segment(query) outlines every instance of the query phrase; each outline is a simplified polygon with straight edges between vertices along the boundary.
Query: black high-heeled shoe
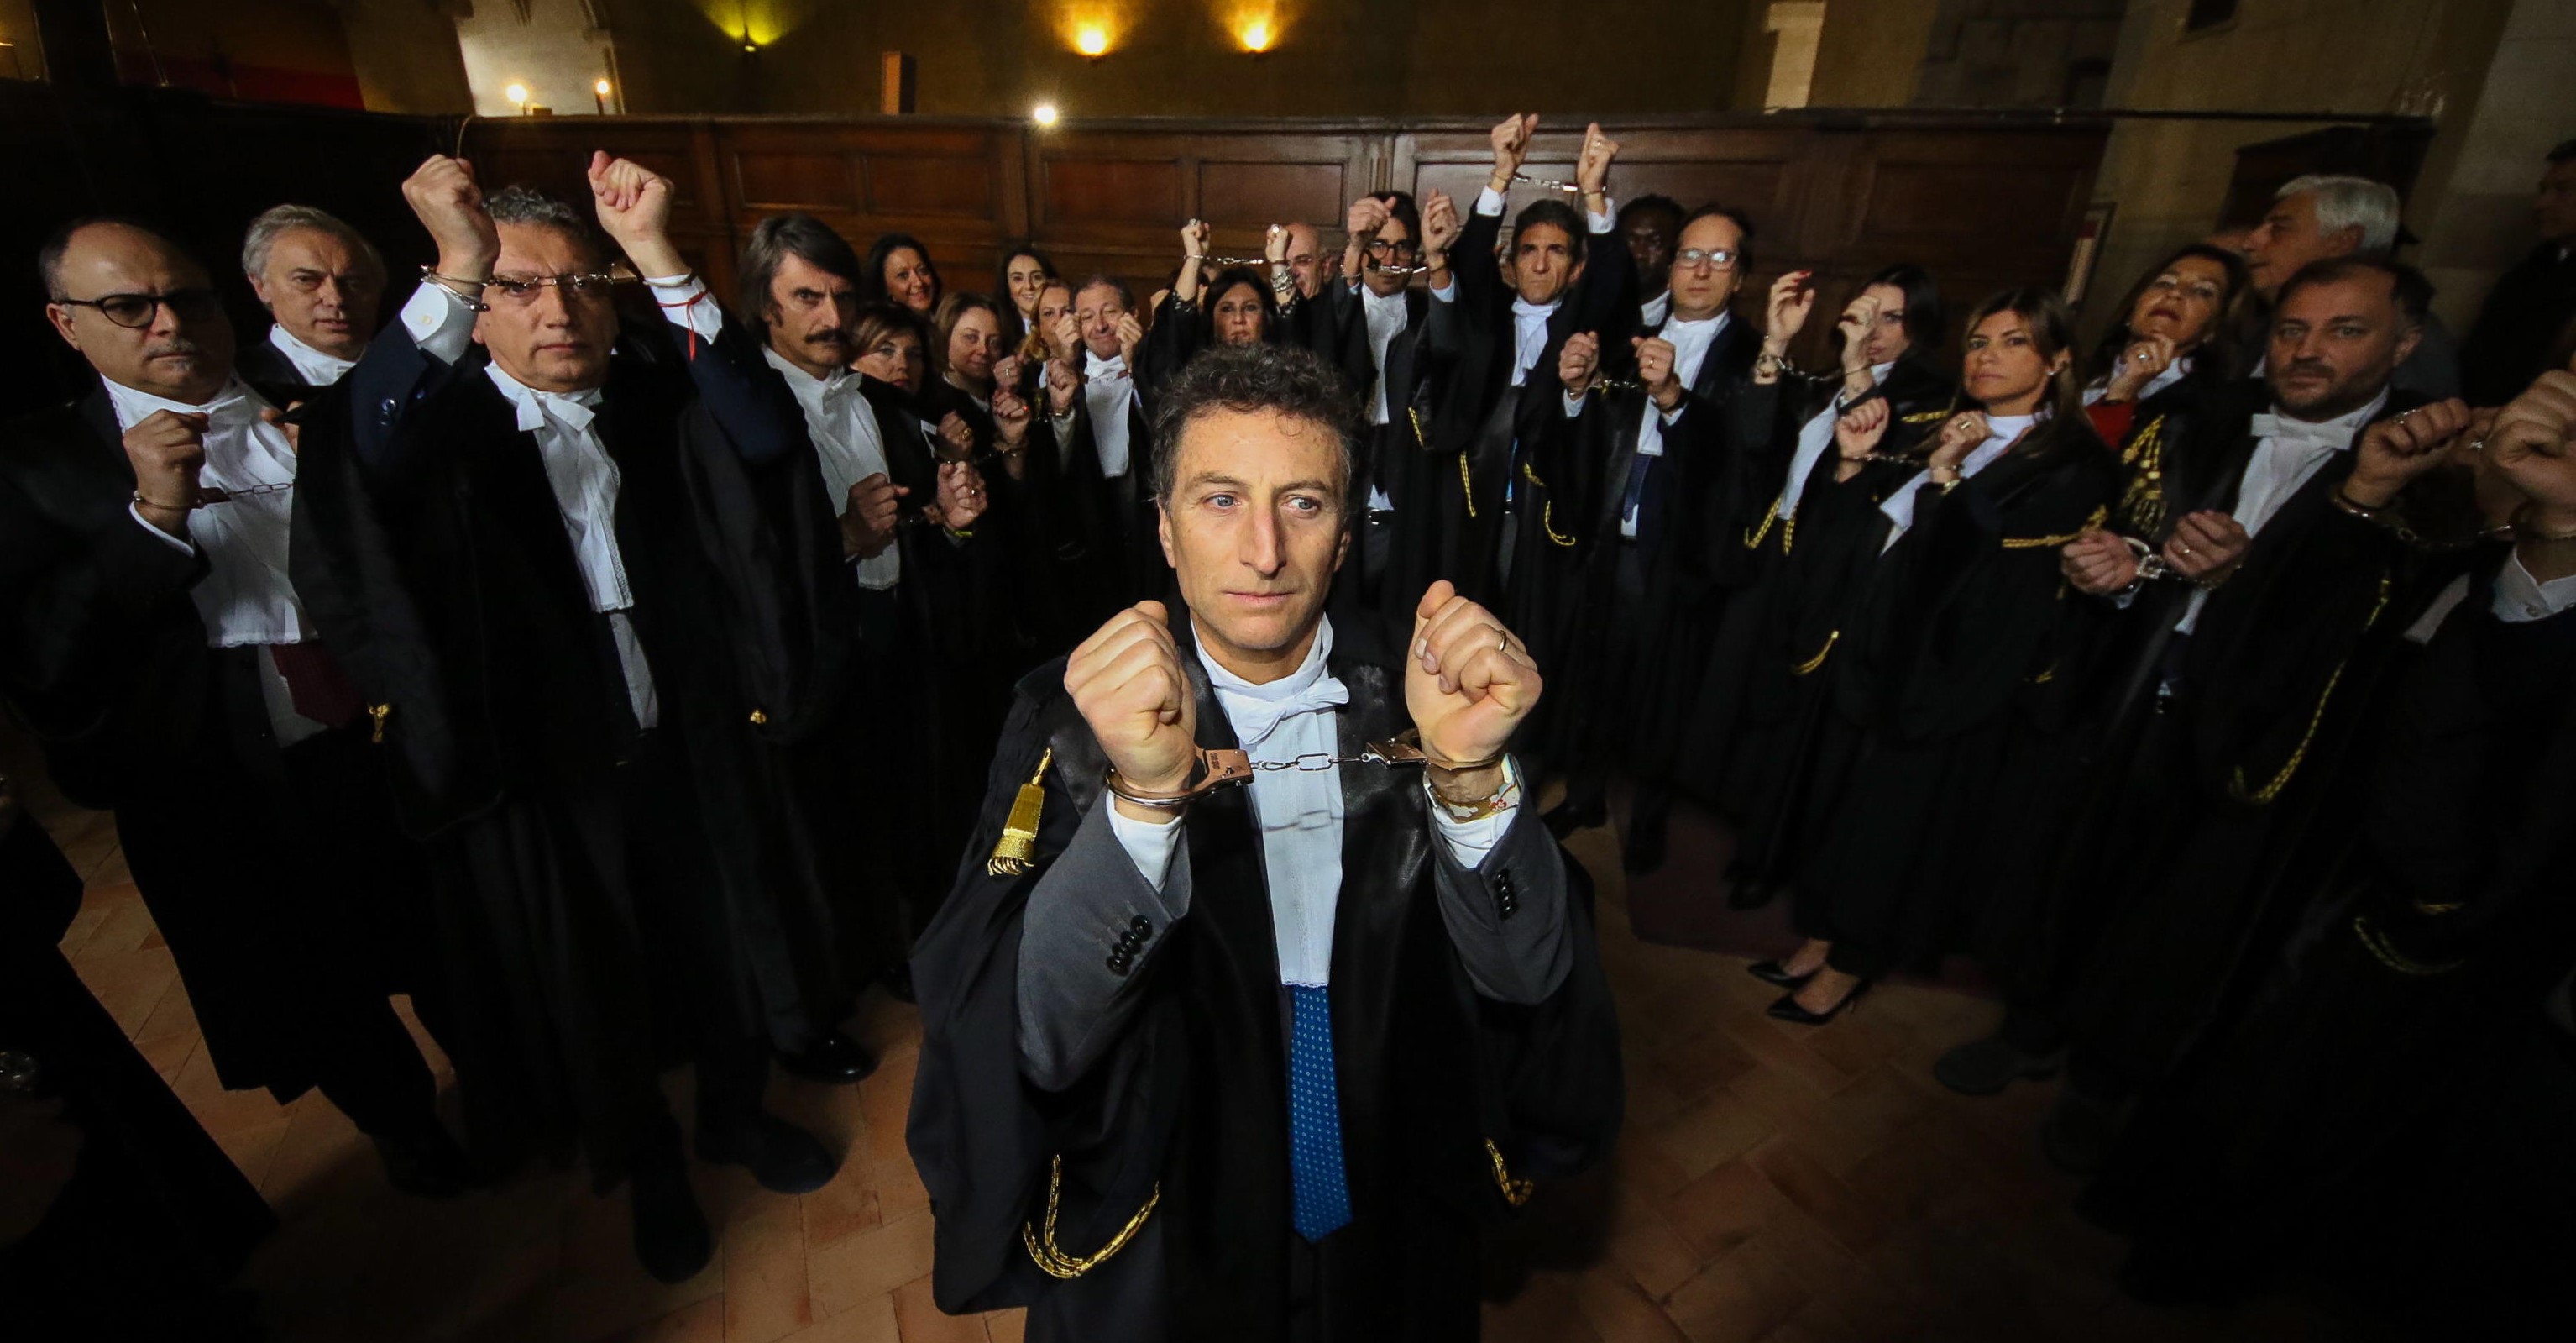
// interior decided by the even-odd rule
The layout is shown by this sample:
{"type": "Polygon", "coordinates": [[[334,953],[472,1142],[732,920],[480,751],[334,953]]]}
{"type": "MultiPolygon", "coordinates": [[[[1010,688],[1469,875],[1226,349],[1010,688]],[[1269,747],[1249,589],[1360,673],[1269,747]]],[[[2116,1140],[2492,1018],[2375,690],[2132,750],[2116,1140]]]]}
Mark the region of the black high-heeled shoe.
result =
{"type": "Polygon", "coordinates": [[[1802,974],[1790,973],[1780,961],[1767,959],[1749,964],[1746,968],[1747,972],[1759,980],[1793,992],[1800,988],[1813,979],[1816,972],[1812,971],[1802,974]]]}
{"type": "Polygon", "coordinates": [[[1767,1016],[1793,1024],[1820,1026],[1829,1023],[1853,1007],[1872,985],[1873,981],[1864,979],[1860,981],[1832,1007],[1822,1012],[1811,1011],[1797,1002],[1794,993],[1785,994],[1766,1009],[1767,1016]]]}

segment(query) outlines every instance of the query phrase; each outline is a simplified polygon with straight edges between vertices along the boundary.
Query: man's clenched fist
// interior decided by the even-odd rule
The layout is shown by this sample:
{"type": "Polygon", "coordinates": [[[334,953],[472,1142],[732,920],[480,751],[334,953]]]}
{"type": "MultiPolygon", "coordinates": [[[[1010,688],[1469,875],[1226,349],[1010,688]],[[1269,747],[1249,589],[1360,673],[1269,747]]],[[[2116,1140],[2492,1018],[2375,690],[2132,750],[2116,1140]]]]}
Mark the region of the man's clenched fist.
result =
{"type": "MultiPolygon", "coordinates": [[[[1072,652],[1065,671],[1065,687],[1113,766],[1127,785],[1143,793],[1177,793],[1189,783],[1197,761],[1195,695],[1169,627],[1169,612],[1162,602],[1147,600],[1117,614],[1072,652]]],[[[1170,814],[1118,804],[1133,819],[1157,821],[1171,820],[1170,814]]]]}
{"type": "MultiPolygon", "coordinates": [[[[1459,595],[1449,581],[1433,582],[1418,605],[1405,673],[1405,699],[1425,753],[1436,760],[1477,763],[1500,755],[1539,699],[1543,688],[1540,673],[1525,645],[1485,608],[1459,595]]],[[[1500,785],[1499,765],[1450,776],[1435,768],[1433,784],[1448,796],[1452,784],[1461,802],[1491,795],[1500,785]]]]}

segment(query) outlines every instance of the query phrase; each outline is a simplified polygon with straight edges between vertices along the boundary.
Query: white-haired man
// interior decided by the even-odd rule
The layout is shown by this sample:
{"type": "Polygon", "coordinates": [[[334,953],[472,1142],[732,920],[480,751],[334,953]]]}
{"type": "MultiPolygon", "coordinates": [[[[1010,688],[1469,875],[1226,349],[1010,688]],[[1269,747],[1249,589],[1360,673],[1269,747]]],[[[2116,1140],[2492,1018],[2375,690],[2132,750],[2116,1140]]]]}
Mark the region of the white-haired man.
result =
{"type": "MultiPolygon", "coordinates": [[[[2392,186],[2359,176],[2308,174],[2283,183],[2265,217],[2246,236],[2242,246],[2255,285],[2267,303],[2275,300],[2288,280],[2310,262],[2345,256],[2384,260],[2390,258],[2401,237],[2402,202],[2392,186]]],[[[2415,350],[2397,370],[2392,386],[2438,401],[2461,394],[2458,343],[2438,317],[2426,313],[2415,350]]]]}

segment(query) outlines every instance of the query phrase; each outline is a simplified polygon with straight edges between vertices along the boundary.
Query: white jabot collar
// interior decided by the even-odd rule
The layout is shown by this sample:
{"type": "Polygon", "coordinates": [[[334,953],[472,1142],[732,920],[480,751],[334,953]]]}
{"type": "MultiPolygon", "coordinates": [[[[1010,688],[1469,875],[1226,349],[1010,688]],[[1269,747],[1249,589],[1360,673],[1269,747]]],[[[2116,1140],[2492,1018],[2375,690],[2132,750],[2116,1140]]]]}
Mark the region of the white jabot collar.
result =
{"type": "Polygon", "coordinates": [[[1251,753],[1286,719],[1301,713],[1336,707],[1348,703],[1348,688],[1327,673],[1327,660],[1333,644],[1332,625],[1327,617],[1320,624],[1308,654],[1295,671],[1274,681],[1255,685],[1223,667],[1209,653],[1203,636],[1193,621],[1196,650],[1218,700],[1244,749],[1251,753]]]}
{"type": "Polygon", "coordinates": [[[2356,434],[2371,422],[2386,405],[2390,393],[2384,387],[2370,403],[2346,414],[2322,421],[2301,420],[2282,412],[2276,404],[2271,412],[2253,415],[2248,431],[2258,439],[2273,439],[2282,446],[2342,450],[2350,447],[2356,434]]]}
{"type": "Polygon", "coordinates": [[[528,386],[503,370],[497,363],[487,363],[485,367],[492,382],[513,404],[516,410],[516,427],[524,432],[538,430],[548,418],[565,429],[577,433],[588,428],[603,397],[601,389],[591,388],[569,393],[546,392],[528,386]]]}

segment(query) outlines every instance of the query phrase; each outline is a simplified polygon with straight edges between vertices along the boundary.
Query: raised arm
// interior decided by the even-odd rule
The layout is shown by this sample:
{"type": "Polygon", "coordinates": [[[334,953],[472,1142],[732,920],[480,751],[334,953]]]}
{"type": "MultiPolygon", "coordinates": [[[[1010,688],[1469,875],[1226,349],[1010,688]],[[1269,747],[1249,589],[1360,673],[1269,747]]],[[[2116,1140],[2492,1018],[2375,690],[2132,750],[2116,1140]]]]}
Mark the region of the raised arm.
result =
{"type": "Polygon", "coordinates": [[[803,416],[779,379],[760,357],[758,341],[744,328],[731,322],[671,241],[667,227],[674,190],[670,181],[627,159],[613,159],[602,150],[595,152],[587,173],[599,223],[653,290],[656,303],[671,325],[682,329],[682,354],[702,400],[739,455],[748,463],[763,464],[811,451],[803,416]]]}
{"type": "Polygon", "coordinates": [[[434,154],[402,184],[402,195],[437,247],[437,262],[394,322],[367,350],[341,384],[350,396],[350,446],[360,466],[380,481],[400,472],[408,438],[400,432],[411,409],[469,350],[475,319],[500,252],[498,236],[470,162],[434,154]]]}

